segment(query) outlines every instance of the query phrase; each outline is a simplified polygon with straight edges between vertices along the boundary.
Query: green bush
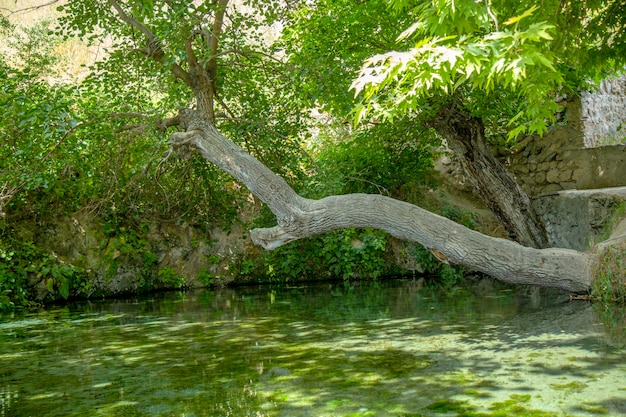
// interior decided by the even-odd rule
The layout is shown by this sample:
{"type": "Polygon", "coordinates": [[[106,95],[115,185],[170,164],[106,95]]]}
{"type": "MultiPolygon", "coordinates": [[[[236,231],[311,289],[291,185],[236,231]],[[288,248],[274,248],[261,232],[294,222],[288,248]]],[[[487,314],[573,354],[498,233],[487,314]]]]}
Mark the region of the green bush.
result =
{"type": "Polygon", "coordinates": [[[87,272],[79,266],[64,263],[53,255],[38,247],[34,243],[4,236],[0,245],[0,299],[0,310],[35,306],[38,301],[44,301],[48,298],[61,298],[66,299],[71,296],[88,295],[90,291],[90,281],[87,272]],[[43,287],[47,291],[48,297],[38,300],[37,295],[41,295],[43,287]],[[40,287],[39,292],[36,287],[40,287]]]}
{"type": "Polygon", "coordinates": [[[626,302],[626,243],[623,242],[618,245],[613,245],[607,249],[601,256],[598,268],[595,274],[595,280],[592,285],[591,295],[595,299],[600,301],[605,304],[617,302],[622,303],[626,302]]]}
{"type": "Polygon", "coordinates": [[[424,272],[430,275],[438,277],[444,287],[449,288],[453,287],[461,282],[464,278],[464,269],[459,266],[446,264],[433,255],[428,249],[421,245],[415,245],[412,249],[411,253],[415,258],[416,262],[422,266],[424,272]]]}
{"type": "Polygon", "coordinates": [[[316,173],[311,179],[310,186],[304,191],[314,197],[320,197],[332,194],[359,193],[372,193],[400,197],[415,193],[415,189],[427,188],[436,186],[432,175],[433,161],[433,147],[438,144],[438,140],[425,133],[414,137],[410,120],[400,120],[393,124],[381,124],[351,132],[338,131],[322,132],[314,148],[316,173]]]}
{"type": "Polygon", "coordinates": [[[184,278],[177,273],[170,267],[166,267],[158,270],[157,275],[161,284],[167,288],[173,288],[178,289],[183,288],[186,284],[184,278]]]}
{"type": "Polygon", "coordinates": [[[387,234],[380,231],[368,229],[348,229],[336,231],[290,243],[267,254],[265,260],[267,274],[272,280],[279,281],[338,278],[344,279],[361,278],[376,278],[386,273],[386,262],[385,257],[387,241],[387,234]]]}
{"type": "Polygon", "coordinates": [[[197,276],[197,280],[202,283],[205,287],[213,286],[215,281],[215,275],[209,272],[208,268],[201,268],[197,276]]]}

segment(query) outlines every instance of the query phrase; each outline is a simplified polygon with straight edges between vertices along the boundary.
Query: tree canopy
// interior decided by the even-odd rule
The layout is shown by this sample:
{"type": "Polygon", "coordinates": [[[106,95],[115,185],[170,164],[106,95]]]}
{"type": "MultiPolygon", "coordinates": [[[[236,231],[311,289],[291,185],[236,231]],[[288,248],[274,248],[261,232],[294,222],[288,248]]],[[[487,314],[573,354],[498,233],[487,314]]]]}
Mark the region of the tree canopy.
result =
{"type": "Polygon", "coordinates": [[[458,1],[418,1],[398,0],[392,2],[394,9],[410,17],[414,22],[398,35],[398,41],[411,40],[411,46],[369,57],[350,88],[363,95],[364,102],[356,111],[358,121],[367,112],[389,119],[408,113],[427,112],[438,103],[451,99],[461,101],[472,115],[492,120],[492,129],[505,129],[510,139],[522,133],[544,133],[549,123],[553,122],[558,109],[556,99],[560,95],[577,94],[579,88],[590,88],[590,82],[621,72],[626,64],[624,50],[624,4],[620,1],[565,2],[553,1],[494,2],[458,1]]]}

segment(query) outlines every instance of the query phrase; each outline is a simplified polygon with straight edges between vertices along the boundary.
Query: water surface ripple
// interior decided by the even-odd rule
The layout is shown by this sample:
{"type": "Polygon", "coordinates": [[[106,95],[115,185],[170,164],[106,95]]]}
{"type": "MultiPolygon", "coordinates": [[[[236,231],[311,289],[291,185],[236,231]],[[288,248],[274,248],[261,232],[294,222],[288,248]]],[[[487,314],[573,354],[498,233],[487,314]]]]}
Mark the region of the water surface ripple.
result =
{"type": "Polygon", "coordinates": [[[297,287],[252,287],[154,295],[138,299],[74,303],[63,307],[0,318],[0,416],[407,416],[617,416],[626,414],[626,357],[623,307],[606,310],[585,302],[565,302],[556,295],[539,298],[516,296],[511,290],[484,290],[478,295],[460,289],[444,291],[419,285],[414,279],[378,283],[305,285],[297,287]]]}

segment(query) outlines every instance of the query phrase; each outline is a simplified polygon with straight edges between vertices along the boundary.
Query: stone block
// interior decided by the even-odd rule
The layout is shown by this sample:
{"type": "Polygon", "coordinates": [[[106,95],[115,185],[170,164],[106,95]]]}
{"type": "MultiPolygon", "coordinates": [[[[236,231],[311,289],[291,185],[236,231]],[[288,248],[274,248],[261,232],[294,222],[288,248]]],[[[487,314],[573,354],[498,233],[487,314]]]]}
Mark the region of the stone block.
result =
{"type": "Polygon", "coordinates": [[[574,154],[578,153],[575,151],[577,150],[567,149],[559,153],[556,159],[559,160],[574,160],[576,155],[574,154]]]}
{"type": "Polygon", "coordinates": [[[514,167],[516,172],[520,173],[521,174],[525,174],[529,173],[529,171],[528,166],[524,165],[519,165],[514,167]]]}
{"type": "Polygon", "coordinates": [[[559,170],[558,180],[560,183],[568,181],[572,178],[573,171],[571,170],[559,170]]]}
{"type": "Polygon", "coordinates": [[[557,152],[553,151],[551,152],[547,152],[542,155],[538,156],[538,161],[541,162],[549,162],[555,160],[557,155],[557,152]]]}
{"type": "Polygon", "coordinates": [[[547,184],[541,191],[541,193],[545,193],[543,194],[556,192],[562,190],[562,188],[560,184],[547,184]]]}
{"type": "Polygon", "coordinates": [[[544,184],[546,181],[546,176],[545,172],[537,172],[534,176],[535,183],[540,184],[544,184]]]}
{"type": "Polygon", "coordinates": [[[573,170],[571,179],[576,182],[579,183],[589,175],[585,170],[578,168],[580,169],[575,169],[573,170]]]}
{"type": "Polygon", "coordinates": [[[560,170],[551,170],[547,172],[546,177],[546,181],[550,183],[558,183],[559,181],[560,170]]]}

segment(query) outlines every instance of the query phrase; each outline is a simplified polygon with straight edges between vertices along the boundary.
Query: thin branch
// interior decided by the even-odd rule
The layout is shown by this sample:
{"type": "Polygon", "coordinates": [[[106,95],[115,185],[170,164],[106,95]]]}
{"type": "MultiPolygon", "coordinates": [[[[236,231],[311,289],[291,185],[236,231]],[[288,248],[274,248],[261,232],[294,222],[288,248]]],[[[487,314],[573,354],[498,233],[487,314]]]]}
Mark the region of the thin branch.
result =
{"type": "Polygon", "coordinates": [[[35,10],[49,6],[59,2],[61,0],[52,0],[47,3],[41,4],[42,5],[28,7],[21,9],[19,9],[12,11],[8,8],[4,7],[0,7],[0,10],[3,10],[9,12],[9,16],[14,14],[35,10]]]}
{"type": "Polygon", "coordinates": [[[207,70],[212,77],[214,77],[217,71],[217,63],[216,56],[217,58],[219,39],[223,28],[224,18],[229,0],[219,0],[217,9],[209,42],[211,57],[207,64],[207,70]]]}
{"type": "Polygon", "coordinates": [[[217,54],[218,42],[223,28],[224,18],[228,3],[229,0],[219,0],[216,14],[211,34],[210,44],[211,50],[214,55],[217,54]]]}
{"type": "Polygon", "coordinates": [[[193,34],[190,38],[186,39],[184,43],[185,51],[187,56],[187,60],[191,68],[195,68],[198,64],[197,58],[193,50],[192,43],[193,45],[193,34]]]}
{"type": "Polygon", "coordinates": [[[178,116],[174,117],[173,117],[160,120],[157,122],[157,129],[163,132],[168,128],[173,126],[177,126],[181,123],[178,116]]]}
{"type": "MultiPolygon", "coordinates": [[[[165,59],[165,54],[162,48],[162,42],[143,24],[127,14],[119,4],[114,0],[108,0],[109,4],[117,11],[120,20],[140,31],[147,38],[147,44],[146,48],[133,50],[142,53],[160,63],[163,63],[165,59]]],[[[170,69],[174,76],[182,80],[186,85],[190,85],[191,82],[188,73],[177,64],[174,63],[170,65],[170,69]]]]}
{"type": "Polygon", "coordinates": [[[200,28],[196,30],[194,34],[202,36],[203,39],[206,44],[207,49],[211,49],[211,40],[212,36],[210,32],[205,28],[201,27],[200,28]]]}
{"type": "Polygon", "coordinates": [[[489,0],[486,0],[485,3],[486,9],[489,16],[493,21],[495,25],[495,29],[497,33],[499,30],[499,28],[498,21],[495,15],[492,11],[490,7],[489,0]]]}
{"type": "Polygon", "coordinates": [[[108,117],[113,118],[120,118],[133,117],[145,119],[153,119],[153,117],[149,115],[143,113],[135,112],[125,112],[123,113],[112,113],[108,115],[108,117]]]}
{"type": "Polygon", "coordinates": [[[134,133],[142,133],[147,129],[148,125],[149,124],[143,123],[135,123],[137,124],[126,125],[121,128],[114,131],[116,133],[120,133],[128,131],[132,131],[134,133]]]}
{"type": "Polygon", "coordinates": [[[155,39],[157,46],[159,43],[158,38],[144,25],[140,22],[133,18],[128,15],[115,0],[108,0],[111,5],[117,12],[121,20],[133,27],[137,29],[147,38],[149,42],[155,39]]]}
{"type": "Polygon", "coordinates": [[[237,118],[234,113],[221,97],[217,94],[216,95],[216,96],[220,104],[230,116],[230,119],[234,121],[234,120],[238,119],[237,118]]]}
{"type": "Polygon", "coordinates": [[[217,56],[224,56],[232,54],[244,57],[250,59],[250,55],[259,55],[277,63],[285,66],[288,70],[292,71],[296,71],[297,67],[291,64],[285,62],[274,56],[264,52],[255,50],[241,51],[236,48],[220,52],[217,56]]]}

